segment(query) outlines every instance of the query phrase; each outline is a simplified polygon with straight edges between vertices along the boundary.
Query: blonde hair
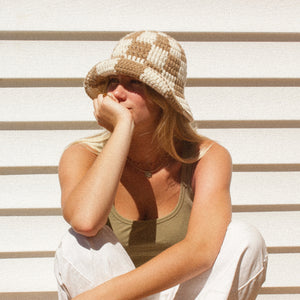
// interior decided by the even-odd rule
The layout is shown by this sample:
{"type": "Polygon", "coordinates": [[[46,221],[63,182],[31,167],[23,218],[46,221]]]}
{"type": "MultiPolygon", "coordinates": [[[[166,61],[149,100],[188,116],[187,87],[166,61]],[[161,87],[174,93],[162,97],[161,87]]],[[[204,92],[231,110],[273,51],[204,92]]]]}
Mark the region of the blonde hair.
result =
{"type": "MultiPolygon", "coordinates": [[[[147,93],[151,100],[161,108],[162,112],[159,122],[153,136],[153,141],[163,150],[176,160],[185,163],[194,163],[204,156],[204,155],[214,143],[207,138],[197,133],[197,130],[193,123],[186,119],[183,115],[176,111],[174,109],[164,97],[148,86],[146,86],[147,93]]],[[[79,143],[86,147],[95,154],[99,154],[112,134],[104,128],[101,132],[95,135],[77,140],[73,144],[77,144],[79,143]]]]}
{"type": "Polygon", "coordinates": [[[175,110],[164,97],[149,87],[147,89],[149,95],[154,103],[158,105],[162,110],[161,117],[153,137],[157,144],[174,159],[183,163],[192,163],[202,158],[212,145],[212,143],[207,143],[210,139],[198,134],[197,130],[193,123],[175,110]]]}

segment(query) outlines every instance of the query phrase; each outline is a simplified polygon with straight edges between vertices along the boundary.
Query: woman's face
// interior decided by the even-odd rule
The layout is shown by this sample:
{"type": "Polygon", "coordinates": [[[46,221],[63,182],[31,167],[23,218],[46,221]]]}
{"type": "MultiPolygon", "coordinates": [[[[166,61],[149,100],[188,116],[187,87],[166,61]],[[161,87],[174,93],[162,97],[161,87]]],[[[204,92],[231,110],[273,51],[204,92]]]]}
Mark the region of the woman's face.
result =
{"type": "Polygon", "coordinates": [[[112,93],[119,103],[131,111],[134,121],[136,126],[145,126],[149,127],[156,128],[159,119],[161,114],[161,110],[159,106],[152,101],[147,90],[147,86],[143,83],[131,77],[120,75],[115,76],[111,76],[108,83],[107,90],[108,93],[112,93]]]}

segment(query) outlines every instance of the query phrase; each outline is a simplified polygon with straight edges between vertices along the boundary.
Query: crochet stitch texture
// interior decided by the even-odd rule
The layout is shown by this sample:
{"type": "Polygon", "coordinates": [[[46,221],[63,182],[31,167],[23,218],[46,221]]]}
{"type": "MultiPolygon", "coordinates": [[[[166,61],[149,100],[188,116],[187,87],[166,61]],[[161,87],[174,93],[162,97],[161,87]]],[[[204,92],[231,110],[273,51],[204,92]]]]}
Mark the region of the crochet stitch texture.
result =
{"type": "Polygon", "coordinates": [[[174,39],[165,33],[154,31],[141,31],[131,33],[122,38],[116,46],[113,51],[110,59],[98,63],[90,70],[85,79],[84,86],[87,93],[93,100],[99,94],[105,93],[108,76],[119,74],[135,78],[146,84],[163,96],[168,100],[174,109],[186,117],[189,121],[193,121],[193,117],[189,106],[184,96],[184,89],[186,82],[187,68],[185,52],[180,44],[174,39]]]}

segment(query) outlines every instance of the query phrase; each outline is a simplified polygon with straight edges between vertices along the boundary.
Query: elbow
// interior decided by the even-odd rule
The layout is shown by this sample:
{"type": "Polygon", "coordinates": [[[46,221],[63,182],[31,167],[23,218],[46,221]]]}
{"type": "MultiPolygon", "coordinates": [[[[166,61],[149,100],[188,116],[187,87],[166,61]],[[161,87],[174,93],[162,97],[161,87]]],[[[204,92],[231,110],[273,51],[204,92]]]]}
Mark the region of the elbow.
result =
{"type": "Polygon", "coordinates": [[[82,235],[87,237],[91,237],[96,236],[99,231],[105,224],[98,224],[96,225],[89,222],[83,221],[79,222],[74,220],[70,222],[70,224],[74,230],[76,232],[82,235]]]}
{"type": "Polygon", "coordinates": [[[212,268],[214,264],[217,257],[218,253],[217,254],[214,248],[212,251],[212,249],[203,245],[195,245],[195,243],[189,251],[189,254],[190,252],[192,258],[191,263],[192,263],[195,274],[195,276],[200,274],[212,268]]]}
{"type": "Polygon", "coordinates": [[[83,216],[79,214],[79,215],[68,217],[64,215],[65,220],[68,222],[75,232],[87,237],[92,237],[96,235],[102,227],[106,224],[107,220],[100,222],[93,221],[92,219],[86,216],[83,216]]]}
{"type": "Polygon", "coordinates": [[[206,270],[208,270],[212,268],[214,264],[217,257],[218,256],[206,255],[206,257],[204,261],[204,266],[206,270]]]}
{"type": "Polygon", "coordinates": [[[89,224],[83,224],[75,222],[71,222],[70,224],[74,231],[84,236],[88,237],[92,237],[96,236],[99,231],[102,227],[98,226],[100,227],[89,226],[89,224]]]}
{"type": "MultiPolygon", "coordinates": [[[[195,258],[195,265],[197,269],[199,272],[200,273],[204,272],[212,268],[214,264],[216,258],[212,257],[212,255],[203,253],[199,258],[199,254],[197,258],[195,258]]],[[[195,256],[197,256],[196,254],[195,256]]]]}

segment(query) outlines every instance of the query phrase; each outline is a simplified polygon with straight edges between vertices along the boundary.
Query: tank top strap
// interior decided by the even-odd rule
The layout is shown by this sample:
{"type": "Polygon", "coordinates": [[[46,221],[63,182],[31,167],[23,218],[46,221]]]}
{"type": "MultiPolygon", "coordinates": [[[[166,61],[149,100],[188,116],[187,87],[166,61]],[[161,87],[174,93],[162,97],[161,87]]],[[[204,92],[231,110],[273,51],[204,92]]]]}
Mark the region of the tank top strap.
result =
{"type": "Polygon", "coordinates": [[[191,195],[192,197],[193,193],[191,185],[192,177],[194,172],[195,166],[194,162],[193,164],[183,164],[182,167],[181,177],[181,181],[185,189],[187,189],[190,195],[191,195]]]}

